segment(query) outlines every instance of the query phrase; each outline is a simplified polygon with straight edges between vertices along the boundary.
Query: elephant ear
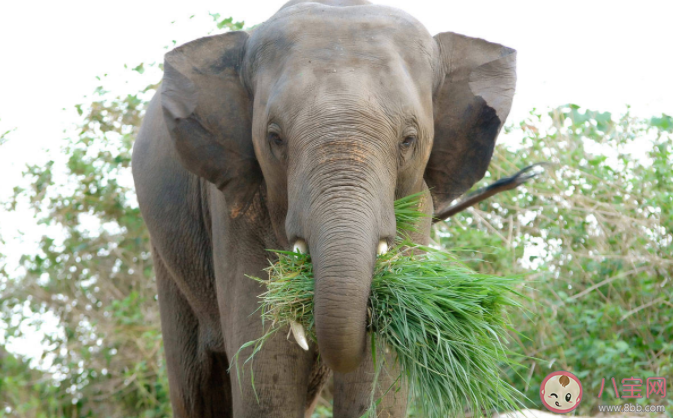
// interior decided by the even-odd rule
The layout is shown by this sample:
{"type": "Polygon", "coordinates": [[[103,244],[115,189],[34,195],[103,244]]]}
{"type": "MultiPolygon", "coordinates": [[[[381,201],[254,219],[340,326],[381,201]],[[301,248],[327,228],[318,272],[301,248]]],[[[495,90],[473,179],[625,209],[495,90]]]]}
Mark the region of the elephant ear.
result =
{"type": "Polygon", "coordinates": [[[438,70],[439,84],[433,97],[435,138],[424,177],[432,193],[435,213],[440,212],[484,176],[491,159],[496,139],[510,111],[516,83],[516,51],[500,45],[446,31],[434,37],[439,47],[441,63],[438,70]]]}
{"type": "Polygon", "coordinates": [[[224,193],[231,217],[237,217],[247,209],[262,180],[262,173],[255,156],[251,136],[251,97],[241,81],[240,70],[248,33],[240,31],[202,38],[186,44],[166,54],[164,62],[164,75],[161,87],[161,100],[164,118],[181,163],[186,169],[216,185],[224,193]]]}

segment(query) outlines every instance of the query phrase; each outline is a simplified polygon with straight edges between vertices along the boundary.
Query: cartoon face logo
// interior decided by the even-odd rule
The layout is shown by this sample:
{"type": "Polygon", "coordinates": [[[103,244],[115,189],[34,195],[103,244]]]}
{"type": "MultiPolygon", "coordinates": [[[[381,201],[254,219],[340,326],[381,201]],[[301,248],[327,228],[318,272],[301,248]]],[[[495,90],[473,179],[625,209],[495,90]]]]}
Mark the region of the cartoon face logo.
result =
{"type": "Polygon", "coordinates": [[[546,408],[555,413],[567,413],[574,410],[579,406],[582,395],[582,386],[578,378],[570,372],[562,371],[557,371],[546,376],[541,385],[540,392],[540,397],[546,408]]]}

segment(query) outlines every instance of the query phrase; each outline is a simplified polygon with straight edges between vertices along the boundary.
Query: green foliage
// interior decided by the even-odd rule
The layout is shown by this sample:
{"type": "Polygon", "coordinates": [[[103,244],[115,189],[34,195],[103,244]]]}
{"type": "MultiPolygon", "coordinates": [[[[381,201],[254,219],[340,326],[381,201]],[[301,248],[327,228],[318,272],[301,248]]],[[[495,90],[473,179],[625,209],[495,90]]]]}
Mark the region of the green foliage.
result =
{"type": "MultiPolygon", "coordinates": [[[[608,113],[584,111],[574,104],[557,108],[547,116],[534,113],[511,132],[523,138],[513,149],[498,146],[488,175],[481,185],[535,161],[549,161],[556,164],[547,177],[481,203],[475,208],[457,215],[436,230],[436,239],[448,248],[472,245],[488,253],[468,262],[471,267],[486,273],[511,274],[528,272],[530,297],[536,301],[526,307],[532,312],[512,318],[523,339],[515,334],[512,349],[520,352],[526,369],[519,376],[511,375],[512,382],[541,408],[538,393],[541,380],[554,370],[570,370],[582,380],[585,392],[579,413],[595,413],[598,403],[622,403],[611,394],[598,398],[601,379],[660,376],[673,376],[673,311],[671,283],[673,268],[673,182],[671,175],[673,140],[669,116],[641,120],[626,114],[618,118],[608,113]]],[[[657,399],[639,399],[639,403],[655,404],[657,399]]]]}
{"type": "Polygon", "coordinates": [[[62,395],[57,387],[50,381],[49,377],[30,367],[29,363],[9,353],[0,347],[0,418],[19,417],[28,417],[43,418],[55,416],[61,416],[65,417],[78,416],[81,405],[77,403],[63,402],[62,395]],[[8,404],[12,406],[9,410],[5,409],[8,404]]]}
{"type": "Polygon", "coordinates": [[[64,405],[78,405],[76,416],[97,416],[169,416],[166,378],[163,364],[148,234],[141,220],[130,180],[131,148],[146,105],[147,95],[157,87],[152,84],[142,93],[113,97],[101,87],[97,89],[95,99],[86,106],[76,106],[83,119],[75,136],[64,140],[63,153],[68,157],[62,167],[57,167],[54,161],[28,167],[25,176],[31,180],[30,189],[17,189],[11,208],[15,210],[27,201],[46,231],[35,254],[25,254],[20,261],[25,274],[9,285],[2,295],[2,310],[11,316],[23,315],[26,301],[30,309],[23,321],[31,321],[35,313],[49,312],[57,317],[62,329],[48,337],[52,359],[49,373],[52,377],[56,395],[64,405]]]}
{"type": "MultiPolygon", "coordinates": [[[[14,129],[3,130],[1,127],[0,129],[0,145],[4,144],[5,143],[9,140],[8,135],[14,131],[15,131],[15,127],[14,129]]],[[[0,120],[1,122],[1,118],[0,120]]]]}
{"type": "MultiPolygon", "coordinates": [[[[14,199],[5,206],[8,211],[32,211],[44,233],[35,252],[23,255],[18,272],[9,280],[0,281],[0,314],[4,323],[16,325],[4,328],[6,339],[21,337],[22,330],[40,330],[41,317],[51,315],[58,320],[58,329],[45,329],[45,356],[30,363],[19,358],[11,357],[16,364],[3,362],[3,376],[0,400],[0,414],[23,417],[172,417],[161,337],[149,237],[138,210],[130,169],[132,146],[149,100],[158,87],[156,81],[161,65],[141,63],[129,69],[128,77],[139,77],[147,83],[145,88],[131,94],[114,95],[101,84],[87,103],[74,105],[80,121],[70,137],[62,140],[50,161],[27,167],[24,176],[29,186],[15,188],[14,199]]],[[[241,30],[243,23],[213,15],[217,29],[241,30]]],[[[1,141],[10,131],[0,135],[1,141]]]]}
{"type": "Polygon", "coordinates": [[[220,13],[210,13],[210,15],[213,19],[216,24],[217,29],[227,29],[233,31],[237,31],[243,29],[245,23],[244,21],[236,22],[233,21],[233,17],[224,18],[222,19],[220,13]]]}

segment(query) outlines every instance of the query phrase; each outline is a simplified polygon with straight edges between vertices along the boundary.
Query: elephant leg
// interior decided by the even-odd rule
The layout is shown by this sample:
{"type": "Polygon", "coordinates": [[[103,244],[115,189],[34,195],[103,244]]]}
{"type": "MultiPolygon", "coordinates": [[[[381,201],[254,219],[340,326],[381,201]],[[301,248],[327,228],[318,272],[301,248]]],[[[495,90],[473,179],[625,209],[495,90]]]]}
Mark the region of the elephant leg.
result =
{"type": "MultiPolygon", "coordinates": [[[[334,418],[359,418],[365,413],[371,402],[372,387],[375,379],[375,371],[371,351],[371,341],[367,338],[366,354],[363,361],[357,369],[349,373],[334,373],[334,403],[333,414],[334,418]]],[[[383,349],[377,348],[377,361],[384,364],[377,380],[377,388],[374,400],[383,398],[377,408],[377,417],[386,418],[400,418],[406,416],[408,393],[405,385],[398,380],[399,370],[394,364],[395,359],[392,353],[386,353],[383,349]]]]}
{"type": "MultiPolygon", "coordinates": [[[[242,351],[235,366],[230,369],[233,403],[233,415],[237,418],[303,418],[307,408],[311,369],[318,359],[314,346],[307,352],[298,346],[292,337],[288,340],[286,331],[280,331],[268,339],[250,363],[243,364],[252,352],[251,347],[242,351]]],[[[233,364],[236,360],[234,355],[242,345],[263,335],[262,321],[258,310],[259,304],[256,296],[259,292],[257,285],[252,279],[237,283],[239,287],[226,298],[228,303],[221,307],[222,317],[228,319],[223,327],[228,356],[233,364]]]]}
{"type": "Polygon", "coordinates": [[[314,363],[310,376],[307,398],[307,408],[305,412],[305,418],[310,418],[312,415],[321,397],[321,393],[331,374],[331,370],[321,362],[314,363]]]}
{"type": "Polygon", "coordinates": [[[171,401],[175,418],[232,418],[231,389],[227,371],[228,364],[226,355],[207,351],[200,343],[200,326],[198,320],[167,270],[160,257],[155,256],[154,261],[158,290],[162,330],[169,382],[171,401]]]}
{"type": "Polygon", "coordinates": [[[239,358],[238,370],[232,369],[230,373],[233,389],[233,409],[235,418],[304,418],[305,410],[309,407],[307,398],[309,381],[310,366],[315,357],[313,352],[306,353],[294,343],[286,340],[286,333],[279,332],[266,342],[262,350],[255,355],[252,363],[242,364],[249,354],[249,350],[245,350],[245,354],[239,358]]]}

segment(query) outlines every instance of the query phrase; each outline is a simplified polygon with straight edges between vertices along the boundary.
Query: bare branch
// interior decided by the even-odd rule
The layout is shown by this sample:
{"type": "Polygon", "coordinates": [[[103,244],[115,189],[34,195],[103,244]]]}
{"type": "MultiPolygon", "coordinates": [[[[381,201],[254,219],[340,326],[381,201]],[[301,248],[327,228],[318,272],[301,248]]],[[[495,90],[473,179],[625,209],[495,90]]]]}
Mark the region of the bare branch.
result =
{"type": "Polygon", "coordinates": [[[541,162],[526,167],[515,174],[509,177],[502,178],[488,186],[469,194],[463,199],[439,213],[435,214],[433,222],[437,222],[445,220],[452,216],[496,194],[513,189],[533,178],[537,177],[545,171],[537,168],[543,168],[552,164],[541,162]]]}

